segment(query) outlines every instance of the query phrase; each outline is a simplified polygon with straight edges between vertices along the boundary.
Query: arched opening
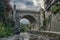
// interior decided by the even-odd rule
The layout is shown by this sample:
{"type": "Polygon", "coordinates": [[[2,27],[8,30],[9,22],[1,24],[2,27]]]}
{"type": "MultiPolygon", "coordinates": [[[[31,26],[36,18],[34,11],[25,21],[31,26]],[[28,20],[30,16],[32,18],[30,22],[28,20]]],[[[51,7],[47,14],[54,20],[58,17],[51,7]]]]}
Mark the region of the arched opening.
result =
{"type": "Polygon", "coordinates": [[[22,24],[29,25],[30,23],[31,22],[27,19],[24,18],[20,20],[21,25],[22,24]]]}
{"type": "Polygon", "coordinates": [[[30,23],[35,23],[36,21],[34,17],[30,15],[26,15],[21,18],[24,18],[30,21],[30,23]]]}
{"type": "Polygon", "coordinates": [[[23,18],[20,20],[20,24],[21,32],[23,32],[28,31],[30,26],[28,25],[30,25],[30,21],[27,19],[23,18]]]}
{"type": "Polygon", "coordinates": [[[30,30],[34,30],[36,22],[35,18],[32,16],[30,15],[26,15],[21,18],[20,23],[27,24],[29,25],[30,29],[30,30]]]}

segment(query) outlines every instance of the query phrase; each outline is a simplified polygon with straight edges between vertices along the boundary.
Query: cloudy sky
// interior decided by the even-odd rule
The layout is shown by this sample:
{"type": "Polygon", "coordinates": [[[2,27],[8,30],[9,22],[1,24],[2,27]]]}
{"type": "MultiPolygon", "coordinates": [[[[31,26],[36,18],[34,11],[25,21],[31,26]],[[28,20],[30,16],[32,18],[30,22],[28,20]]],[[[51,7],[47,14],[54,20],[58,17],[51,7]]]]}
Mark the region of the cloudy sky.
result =
{"type": "Polygon", "coordinates": [[[28,10],[33,10],[38,11],[40,8],[40,4],[38,3],[39,1],[40,0],[11,0],[10,4],[13,6],[14,2],[15,1],[15,3],[17,7],[15,8],[19,9],[28,10]]]}
{"type": "Polygon", "coordinates": [[[20,20],[20,23],[23,24],[30,24],[30,21],[27,19],[24,18],[20,20]]]}

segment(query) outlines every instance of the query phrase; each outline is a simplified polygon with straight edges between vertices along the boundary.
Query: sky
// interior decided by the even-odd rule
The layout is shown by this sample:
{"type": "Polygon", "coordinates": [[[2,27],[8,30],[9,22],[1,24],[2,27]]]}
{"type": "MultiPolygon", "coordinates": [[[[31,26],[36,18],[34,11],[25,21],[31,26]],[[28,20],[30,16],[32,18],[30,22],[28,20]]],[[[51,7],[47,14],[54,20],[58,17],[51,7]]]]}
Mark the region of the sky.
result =
{"type": "Polygon", "coordinates": [[[20,23],[23,24],[30,24],[30,21],[27,19],[24,18],[20,20],[20,23]]]}
{"type": "Polygon", "coordinates": [[[39,0],[15,0],[11,0],[10,3],[12,6],[13,8],[14,1],[15,1],[16,7],[18,9],[29,10],[39,11],[40,7],[40,6],[39,2],[38,4],[39,0]]]}

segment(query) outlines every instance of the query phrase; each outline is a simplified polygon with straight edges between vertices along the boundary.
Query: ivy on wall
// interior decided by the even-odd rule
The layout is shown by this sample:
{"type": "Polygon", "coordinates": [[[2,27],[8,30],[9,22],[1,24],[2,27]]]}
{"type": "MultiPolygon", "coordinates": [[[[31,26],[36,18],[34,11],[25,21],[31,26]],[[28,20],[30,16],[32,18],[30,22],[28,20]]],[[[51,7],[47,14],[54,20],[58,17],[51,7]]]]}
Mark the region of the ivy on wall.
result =
{"type": "Polygon", "coordinates": [[[56,0],[54,4],[50,7],[50,11],[54,13],[55,14],[60,11],[60,0],[56,0]]]}
{"type": "Polygon", "coordinates": [[[59,6],[53,5],[50,10],[54,13],[57,13],[60,9],[60,4],[59,6]]]}
{"type": "Polygon", "coordinates": [[[44,21],[43,21],[43,26],[41,27],[42,30],[46,30],[47,29],[47,25],[49,25],[50,22],[51,22],[51,15],[47,17],[49,17],[44,19],[44,21]],[[46,24],[48,24],[46,25],[46,24]]]}

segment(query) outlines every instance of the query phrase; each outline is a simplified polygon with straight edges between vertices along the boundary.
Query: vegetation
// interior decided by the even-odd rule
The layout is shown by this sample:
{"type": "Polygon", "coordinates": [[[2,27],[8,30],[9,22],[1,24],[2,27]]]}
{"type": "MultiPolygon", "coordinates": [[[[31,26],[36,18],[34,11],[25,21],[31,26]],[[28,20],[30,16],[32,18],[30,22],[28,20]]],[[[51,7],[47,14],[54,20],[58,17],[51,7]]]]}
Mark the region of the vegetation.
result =
{"type": "Polygon", "coordinates": [[[12,23],[6,20],[8,20],[7,17],[11,9],[10,3],[9,5],[10,0],[0,0],[0,37],[6,37],[12,35],[13,35],[13,27],[12,29],[13,25],[14,24],[10,24],[12,23]]]}
{"type": "Polygon", "coordinates": [[[51,16],[51,15],[47,17],[49,18],[45,18],[44,22],[43,20],[43,26],[41,28],[42,30],[46,30],[47,29],[47,25],[45,24],[49,24],[51,21],[51,16]]]}
{"type": "Polygon", "coordinates": [[[20,29],[21,27],[21,32],[25,32],[29,30],[29,26],[24,24],[21,24],[20,29]]]}
{"type": "Polygon", "coordinates": [[[9,26],[8,24],[8,27],[4,27],[6,26],[2,23],[0,23],[0,38],[3,37],[5,37],[13,35],[13,29],[10,24],[9,26]]]}
{"type": "Polygon", "coordinates": [[[39,29],[46,30],[46,25],[47,21],[45,19],[43,22],[43,26],[39,29]]]}
{"type": "Polygon", "coordinates": [[[60,0],[56,0],[54,4],[51,6],[50,11],[51,11],[55,14],[60,11],[60,2],[59,4],[60,0]]]}
{"type": "Polygon", "coordinates": [[[51,7],[51,11],[54,13],[55,13],[59,12],[60,8],[60,4],[59,6],[54,5],[51,7]]]}
{"type": "Polygon", "coordinates": [[[0,18],[3,22],[5,25],[6,27],[7,25],[7,17],[9,16],[7,16],[9,13],[11,9],[11,7],[9,3],[11,1],[7,0],[0,0],[0,18]]]}

